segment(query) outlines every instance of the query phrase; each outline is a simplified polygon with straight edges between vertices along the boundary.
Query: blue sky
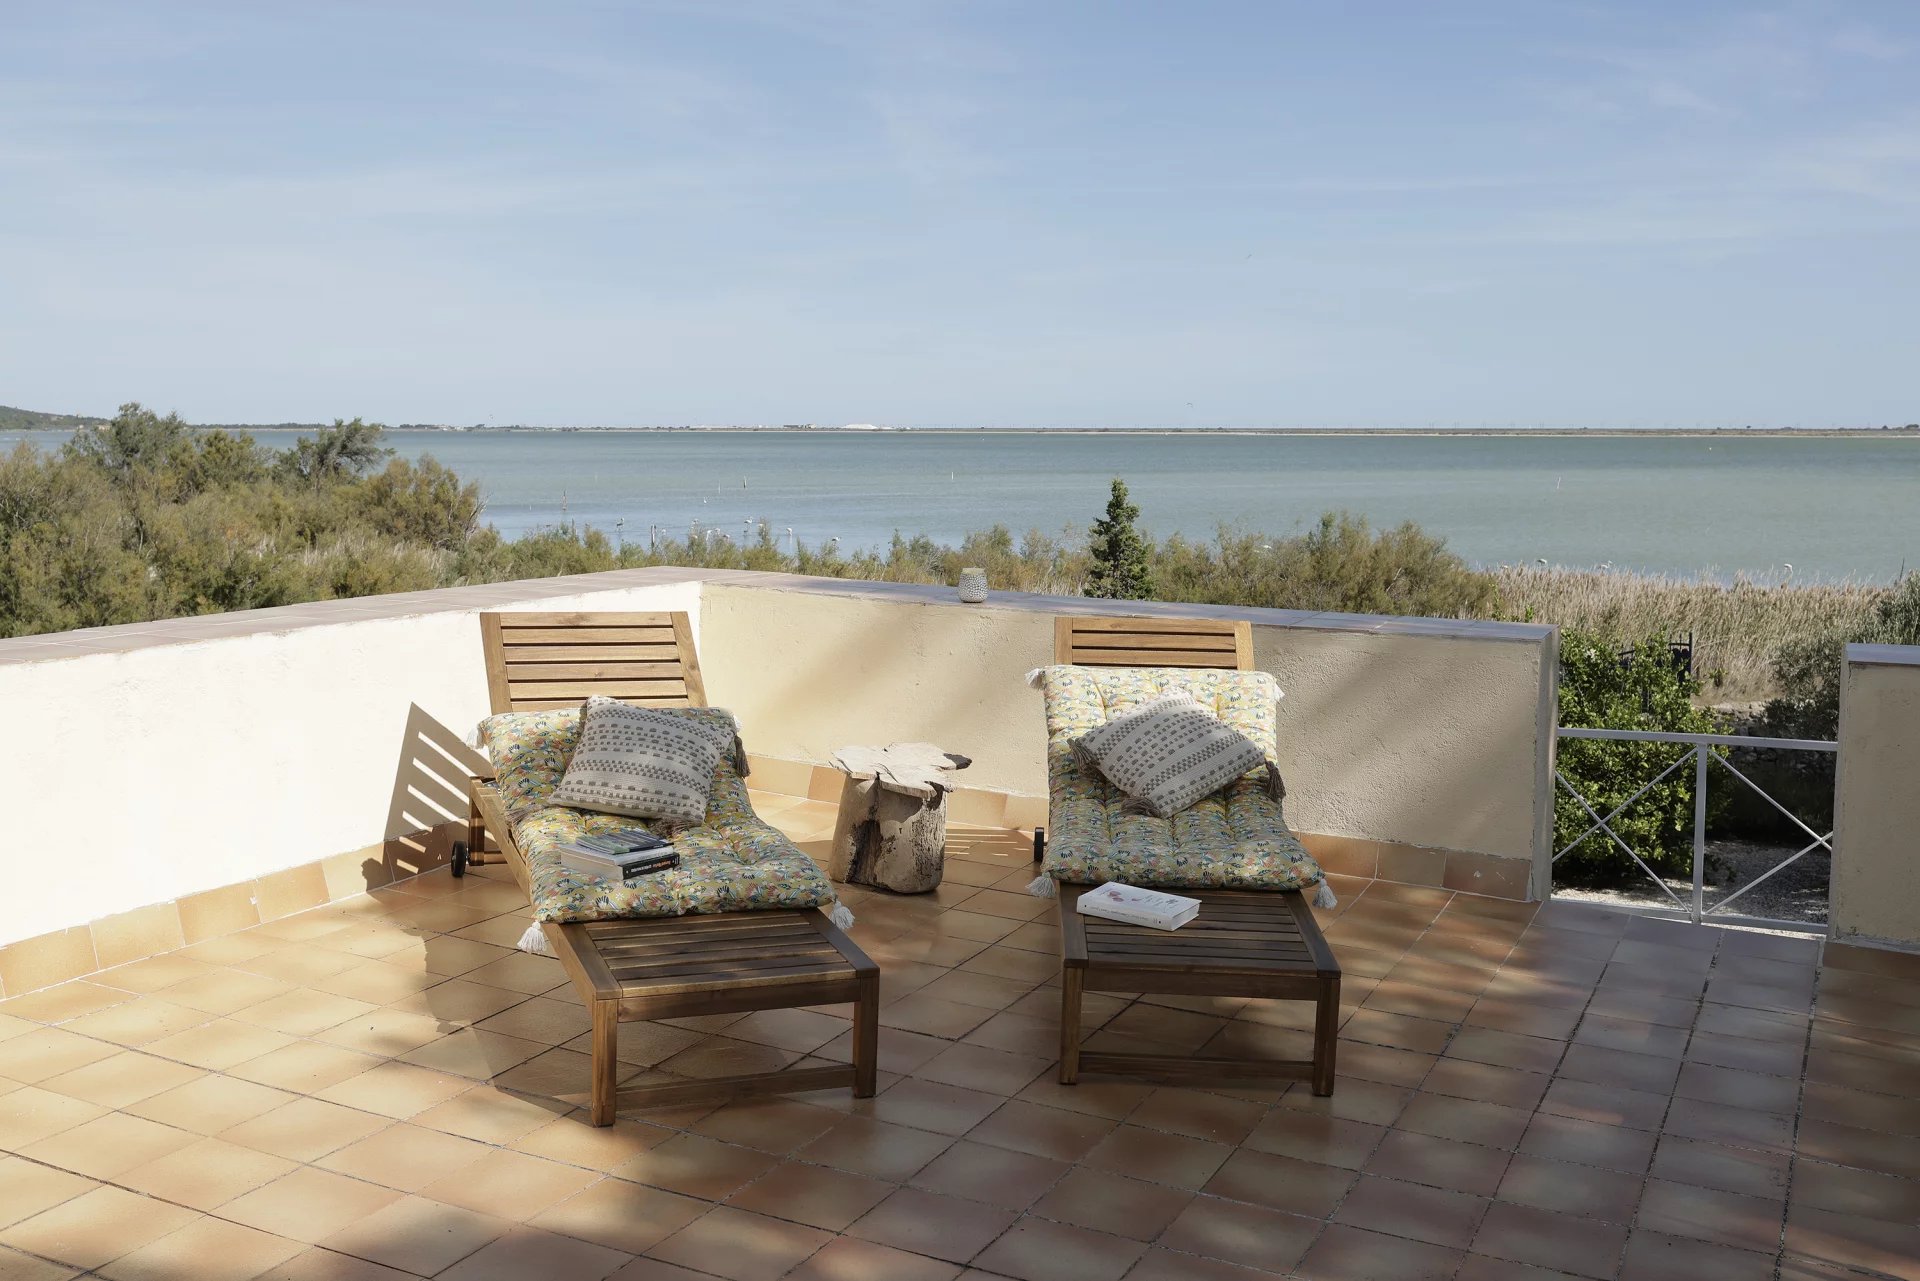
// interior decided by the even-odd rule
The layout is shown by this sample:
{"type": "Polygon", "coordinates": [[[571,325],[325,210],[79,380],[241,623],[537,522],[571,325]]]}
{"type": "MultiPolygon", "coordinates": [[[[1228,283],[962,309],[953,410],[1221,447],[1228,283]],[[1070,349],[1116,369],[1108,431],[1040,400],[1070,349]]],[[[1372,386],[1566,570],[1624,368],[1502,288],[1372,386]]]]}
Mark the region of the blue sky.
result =
{"type": "Polygon", "coordinates": [[[917,425],[1876,424],[1920,420],[1920,3],[1432,0],[951,4],[850,0],[597,4],[0,4],[0,403],[92,413],[132,398],[203,421],[367,418],[462,423],[878,422],[917,425]]]}

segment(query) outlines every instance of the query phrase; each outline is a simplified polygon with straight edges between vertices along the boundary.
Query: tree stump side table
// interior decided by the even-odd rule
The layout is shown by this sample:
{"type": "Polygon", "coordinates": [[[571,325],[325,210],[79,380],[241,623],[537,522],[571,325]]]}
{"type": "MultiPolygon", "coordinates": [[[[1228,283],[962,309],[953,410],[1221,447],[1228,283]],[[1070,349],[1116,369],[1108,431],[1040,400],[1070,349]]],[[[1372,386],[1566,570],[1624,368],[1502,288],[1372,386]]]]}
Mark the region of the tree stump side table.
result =
{"type": "Polygon", "coordinates": [[[937,888],[943,876],[946,821],[945,794],[952,789],[951,774],[971,765],[970,758],[945,752],[927,743],[900,743],[883,747],[846,747],[833,754],[829,762],[847,775],[840,801],[828,870],[833,881],[873,886],[899,893],[923,893],[937,888]]]}

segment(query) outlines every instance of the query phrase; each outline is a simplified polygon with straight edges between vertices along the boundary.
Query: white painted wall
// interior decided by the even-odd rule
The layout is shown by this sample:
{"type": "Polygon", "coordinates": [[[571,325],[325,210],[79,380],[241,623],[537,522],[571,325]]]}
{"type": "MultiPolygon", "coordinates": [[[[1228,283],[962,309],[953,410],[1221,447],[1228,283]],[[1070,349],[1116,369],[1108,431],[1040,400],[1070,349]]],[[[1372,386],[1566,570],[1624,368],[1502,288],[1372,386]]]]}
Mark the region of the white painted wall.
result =
{"type": "Polygon", "coordinates": [[[1839,940],[1920,948],[1920,647],[1849,645],[1842,670],[1834,851],[1830,892],[1830,936],[1839,940]]]}
{"type": "Polygon", "coordinates": [[[431,793],[395,803],[396,784],[419,754],[410,742],[409,718],[416,706],[458,740],[489,710],[476,613],[483,609],[687,610],[698,620],[700,583],[683,582],[551,595],[538,583],[421,594],[421,612],[362,618],[344,601],[333,623],[324,604],[174,623],[172,637],[190,634],[195,622],[217,632],[250,623],[261,629],[195,641],[167,640],[141,629],[92,629],[74,656],[10,662],[0,647],[0,712],[10,720],[9,815],[0,837],[10,892],[0,896],[0,945],[372,845],[452,816],[436,809],[431,793]],[[468,598],[471,607],[447,604],[447,596],[468,598]]]}

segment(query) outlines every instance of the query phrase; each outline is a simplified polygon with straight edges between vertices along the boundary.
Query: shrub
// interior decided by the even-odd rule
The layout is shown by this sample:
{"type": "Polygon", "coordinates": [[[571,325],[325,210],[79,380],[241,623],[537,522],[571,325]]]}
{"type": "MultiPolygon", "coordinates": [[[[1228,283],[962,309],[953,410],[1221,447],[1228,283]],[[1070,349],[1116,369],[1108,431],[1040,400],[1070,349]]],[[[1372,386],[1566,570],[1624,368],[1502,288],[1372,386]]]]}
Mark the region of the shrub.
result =
{"type": "MultiPolygon", "coordinates": [[[[1625,648],[1614,639],[1595,633],[1565,632],[1561,638],[1560,724],[1570,727],[1713,733],[1718,725],[1712,713],[1693,706],[1698,683],[1673,662],[1664,637],[1625,648]]],[[[1556,783],[1555,852],[1562,850],[1609,813],[1687,752],[1685,745],[1651,742],[1563,739],[1558,742],[1557,770],[1584,796],[1594,815],[1556,783]]],[[[1638,798],[1609,824],[1648,866],[1663,876],[1691,877],[1694,818],[1694,770],[1690,764],[1675,771],[1638,798]]],[[[1555,877],[1562,883],[1624,887],[1644,880],[1645,874],[1604,831],[1595,831],[1555,864],[1555,877]]],[[[1726,801],[1724,780],[1709,788],[1709,822],[1726,801]]]]}

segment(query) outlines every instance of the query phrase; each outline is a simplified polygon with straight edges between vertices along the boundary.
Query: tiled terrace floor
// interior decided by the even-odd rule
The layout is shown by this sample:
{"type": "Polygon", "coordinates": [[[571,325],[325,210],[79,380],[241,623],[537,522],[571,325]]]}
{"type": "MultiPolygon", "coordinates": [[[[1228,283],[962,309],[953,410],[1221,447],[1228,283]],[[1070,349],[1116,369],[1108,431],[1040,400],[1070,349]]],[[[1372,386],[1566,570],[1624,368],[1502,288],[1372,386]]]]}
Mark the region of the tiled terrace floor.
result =
{"type": "MultiPolygon", "coordinates": [[[[1911,959],[1833,948],[1823,969],[1809,941],[1690,928],[1575,908],[1534,908],[1387,883],[1346,882],[1326,928],[1347,969],[1340,1084],[1330,1101],[1296,1088],[1206,1091],[1121,1082],[1056,1085],[1053,906],[1018,892],[1031,873],[1023,836],[959,831],[942,889],[911,900],[853,894],[859,939],[885,968],[881,1095],[858,1103],[841,1093],[633,1117],[596,1131],[563,1099],[585,1087],[587,1022],[555,961],[512,953],[525,908],[498,866],[459,883],[442,873],[0,1004],[0,1281],[96,1274],[119,1279],[604,1277],[936,1281],[1007,1276],[1035,1281],[1206,1281],[1286,1275],[1346,1281],[1920,1277],[1920,988],[1911,959]]],[[[634,1074],[750,1071],[846,1054],[843,1011],[793,1011],[621,1028],[634,1074]]],[[[1251,1002],[1088,999],[1099,1040],[1158,1050],[1304,1052],[1304,1010],[1251,1002]]],[[[828,806],[763,797],[763,812],[805,841],[823,837],[828,806]]]]}

